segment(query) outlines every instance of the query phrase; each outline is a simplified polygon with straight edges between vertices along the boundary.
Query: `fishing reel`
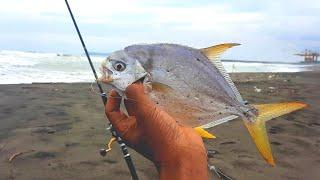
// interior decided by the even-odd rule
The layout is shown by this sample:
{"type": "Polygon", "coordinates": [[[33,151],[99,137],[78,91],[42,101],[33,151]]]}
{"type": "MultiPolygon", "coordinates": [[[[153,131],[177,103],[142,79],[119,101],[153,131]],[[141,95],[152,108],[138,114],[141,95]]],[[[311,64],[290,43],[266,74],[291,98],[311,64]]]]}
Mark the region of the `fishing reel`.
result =
{"type": "MultiPolygon", "coordinates": [[[[109,151],[110,152],[112,149],[112,145],[114,141],[115,143],[116,139],[114,136],[108,141],[110,142],[106,143],[105,148],[101,148],[99,151],[99,154],[103,157],[105,157],[109,151]]],[[[111,130],[112,126],[110,125],[107,129],[107,130],[111,130]]]]}
{"type": "Polygon", "coordinates": [[[112,143],[117,140],[116,139],[115,137],[112,137],[106,145],[106,148],[103,148],[99,150],[99,152],[102,157],[106,156],[107,153],[112,150],[112,143]]]}

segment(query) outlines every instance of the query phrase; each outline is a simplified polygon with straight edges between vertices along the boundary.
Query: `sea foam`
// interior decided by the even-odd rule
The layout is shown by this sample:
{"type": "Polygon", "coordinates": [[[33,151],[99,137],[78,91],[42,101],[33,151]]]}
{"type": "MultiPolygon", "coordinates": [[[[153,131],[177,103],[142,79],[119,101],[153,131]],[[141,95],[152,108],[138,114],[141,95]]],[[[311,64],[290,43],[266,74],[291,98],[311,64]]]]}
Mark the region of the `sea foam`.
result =
{"type": "MultiPolygon", "coordinates": [[[[93,82],[94,78],[87,60],[85,56],[67,55],[61,55],[54,53],[23,52],[19,51],[10,51],[2,50],[0,53],[0,84],[14,84],[44,82],[44,83],[57,82],[63,82],[67,83],[72,82],[93,82]]],[[[298,72],[307,70],[308,65],[298,64],[285,64],[265,63],[229,62],[222,62],[228,72],[298,72]]],[[[105,57],[99,56],[91,56],[95,69],[99,72],[100,64],[105,57]]]]}

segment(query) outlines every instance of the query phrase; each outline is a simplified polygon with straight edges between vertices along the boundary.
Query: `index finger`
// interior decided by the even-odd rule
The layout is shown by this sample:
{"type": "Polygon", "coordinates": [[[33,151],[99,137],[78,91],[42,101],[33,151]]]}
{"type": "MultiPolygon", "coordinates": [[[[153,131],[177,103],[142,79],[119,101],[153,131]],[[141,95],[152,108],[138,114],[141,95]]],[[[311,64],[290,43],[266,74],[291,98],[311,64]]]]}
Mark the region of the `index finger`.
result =
{"type": "Polygon", "coordinates": [[[109,94],[109,98],[105,107],[105,112],[108,119],[114,126],[116,126],[118,121],[123,119],[127,117],[124,113],[121,112],[120,107],[121,101],[122,99],[120,95],[114,90],[112,90],[109,94]]]}

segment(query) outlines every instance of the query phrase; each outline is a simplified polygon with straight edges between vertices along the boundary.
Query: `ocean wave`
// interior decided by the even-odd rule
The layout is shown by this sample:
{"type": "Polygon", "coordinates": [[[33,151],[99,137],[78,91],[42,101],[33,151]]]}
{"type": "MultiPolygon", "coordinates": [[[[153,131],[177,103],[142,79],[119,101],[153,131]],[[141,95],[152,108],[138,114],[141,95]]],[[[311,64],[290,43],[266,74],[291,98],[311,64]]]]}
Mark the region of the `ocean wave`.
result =
{"type": "MultiPolygon", "coordinates": [[[[92,73],[86,58],[85,56],[75,55],[65,55],[54,53],[24,52],[20,51],[16,51],[0,50],[0,84],[18,84],[22,83],[45,82],[47,83],[52,82],[90,82],[94,81],[92,73]]],[[[228,72],[298,72],[307,70],[308,65],[298,64],[285,64],[263,63],[229,62],[222,62],[228,72]]],[[[100,67],[100,64],[105,57],[99,56],[92,56],[93,63],[98,71],[100,67]]]]}

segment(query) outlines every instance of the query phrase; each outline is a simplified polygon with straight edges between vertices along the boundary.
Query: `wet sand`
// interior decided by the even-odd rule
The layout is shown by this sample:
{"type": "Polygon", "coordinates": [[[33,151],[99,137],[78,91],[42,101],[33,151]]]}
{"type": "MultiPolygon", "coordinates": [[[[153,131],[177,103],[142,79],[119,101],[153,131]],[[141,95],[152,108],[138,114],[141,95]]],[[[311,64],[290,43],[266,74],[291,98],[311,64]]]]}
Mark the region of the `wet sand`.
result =
{"type": "MultiPolygon", "coordinates": [[[[107,126],[100,97],[90,91],[90,84],[33,84],[29,85],[0,85],[0,179],[130,179],[130,175],[117,144],[113,144],[114,149],[103,159],[97,152],[110,137],[110,133],[105,130],[107,126]],[[7,158],[18,152],[26,152],[9,163],[7,158]]],[[[205,140],[206,148],[215,150],[219,152],[209,161],[235,179],[320,179],[320,122],[319,118],[320,112],[320,89],[319,72],[302,72],[300,73],[243,73],[231,74],[236,84],[245,99],[252,103],[268,103],[294,101],[301,101],[309,104],[308,108],[277,118],[267,123],[268,132],[277,166],[269,167],[258,153],[240,119],[213,128],[209,131],[218,137],[214,140],[205,140]]],[[[152,163],[130,149],[140,179],[157,179],[157,173],[152,163]]]]}

